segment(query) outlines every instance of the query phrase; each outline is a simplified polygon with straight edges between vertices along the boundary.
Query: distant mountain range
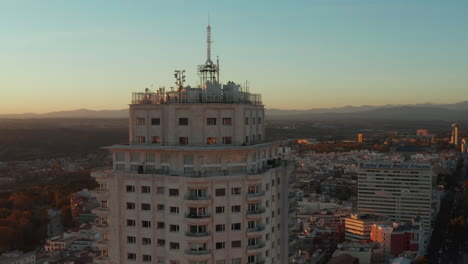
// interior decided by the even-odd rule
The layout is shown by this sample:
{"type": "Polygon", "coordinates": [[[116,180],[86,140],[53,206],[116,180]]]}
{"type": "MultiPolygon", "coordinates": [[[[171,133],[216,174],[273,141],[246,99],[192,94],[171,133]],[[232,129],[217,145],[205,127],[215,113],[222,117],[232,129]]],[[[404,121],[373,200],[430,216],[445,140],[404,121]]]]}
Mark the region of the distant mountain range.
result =
{"type": "MultiPolygon", "coordinates": [[[[283,118],[304,120],[311,119],[339,119],[344,118],[351,119],[381,119],[404,120],[468,120],[468,101],[452,104],[433,104],[429,103],[409,105],[394,105],[372,106],[368,105],[360,106],[347,106],[336,108],[321,108],[305,110],[294,110],[266,109],[266,116],[270,119],[285,119],[283,118]]],[[[54,112],[39,114],[30,113],[20,114],[0,114],[0,118],[7,119],[23,119],[46,118],[128,118],[128,109],[116,110],[99,110],[99,111],[83,109],[78,110],[54,112]]]]}

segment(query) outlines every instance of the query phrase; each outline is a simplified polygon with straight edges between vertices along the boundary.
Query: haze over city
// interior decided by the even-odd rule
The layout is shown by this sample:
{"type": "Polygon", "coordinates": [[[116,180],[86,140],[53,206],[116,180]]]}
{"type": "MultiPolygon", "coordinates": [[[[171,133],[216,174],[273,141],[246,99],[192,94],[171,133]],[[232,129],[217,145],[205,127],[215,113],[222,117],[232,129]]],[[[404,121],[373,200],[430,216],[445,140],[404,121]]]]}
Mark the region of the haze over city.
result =
{"type": "Polygon", "coordinates": [[[316,0],[312,1],[295,1],[287,5],[276,1],[241,1],[229,2],[207,1],[140,1],[136,3],[121,1],[16,1],[2,2],[0,10],[0,60],[1,79],[0,114],[9,114],[31,112],[38,113],[85,108],[97,110],[125,108],[129,102],[129,92],[175,86],[172,74],[174,69],[186,69],[188,84],[195,86],[199,84],[195,66],[205,61],[204,31],[209,19],[213,29],[213,56],[220,56],[222,81],[236,80],[240,82],[248,81],[252,90],[263,94],[263,101],[268,108],[297,109],[368,105],[431,103],[455,103],[468,96],[468,49],[468,35],[463,33],[468,25],[468,3],[461,1],[427,1],[316,0]]]}

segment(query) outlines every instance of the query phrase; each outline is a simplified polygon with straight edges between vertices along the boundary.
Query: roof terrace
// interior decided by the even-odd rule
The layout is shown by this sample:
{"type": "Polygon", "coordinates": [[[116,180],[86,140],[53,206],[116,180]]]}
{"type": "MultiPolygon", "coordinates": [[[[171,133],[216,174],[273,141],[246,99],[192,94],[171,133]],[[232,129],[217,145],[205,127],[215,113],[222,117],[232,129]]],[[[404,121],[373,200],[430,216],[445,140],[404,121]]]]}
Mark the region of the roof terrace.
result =
{"type": "Polygon", "coordinates": [[[132,104],[208,104],[239,104],[262,105],[261,94],[254,94],[247,91],[243,91],[239,89],[228,89],[231,87],[223,87],[225,88],[218,87],[214,89],[193,88],[189,87],[184,88],[177,91],[167,91],[162,88],[154,92],[137,92],[132,94],[132,104]]]}

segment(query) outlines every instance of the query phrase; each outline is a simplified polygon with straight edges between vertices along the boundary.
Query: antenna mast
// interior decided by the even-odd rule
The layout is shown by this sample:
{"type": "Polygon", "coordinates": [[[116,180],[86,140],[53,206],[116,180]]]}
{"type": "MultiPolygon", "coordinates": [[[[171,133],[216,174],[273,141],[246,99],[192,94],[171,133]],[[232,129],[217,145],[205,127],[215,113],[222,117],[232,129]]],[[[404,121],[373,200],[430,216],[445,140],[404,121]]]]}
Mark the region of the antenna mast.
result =
{"type": "Polygon", "coordinates": [[[218,66],[219,64],[219,60],[217,63],[218,65],[214,64],[211,59],[211,42],[212,44],[211,35],[211,28],[209,24],[207,27],[207,39],[206,37],[207,45],[207,58],[205,64],[201,65],[198,66],[198,71],[200,78],[202,88],[203,87],[208,83],[215,83],[219,82],[219,70],[218,66]]]}

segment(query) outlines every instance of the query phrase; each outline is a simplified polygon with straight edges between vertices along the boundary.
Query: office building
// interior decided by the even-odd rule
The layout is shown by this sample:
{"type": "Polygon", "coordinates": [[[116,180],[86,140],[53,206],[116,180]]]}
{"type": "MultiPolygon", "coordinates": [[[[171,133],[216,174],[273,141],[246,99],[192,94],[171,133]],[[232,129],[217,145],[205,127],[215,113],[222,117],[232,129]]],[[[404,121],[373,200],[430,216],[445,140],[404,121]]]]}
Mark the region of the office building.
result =
{"type": "Polygon", "coordinates": [[[430,237],[431,232],[432,200],[432,181],[433,173],[432,166],[428,164],[402,163],[392,163],[366,162],[360,164],[358,175],[358,211],[362,213],[370,213],[388,216],[393,221],[411,221],[415,214],[419,214],[423,225],[425,242],[426,247],[430,237]]]}

